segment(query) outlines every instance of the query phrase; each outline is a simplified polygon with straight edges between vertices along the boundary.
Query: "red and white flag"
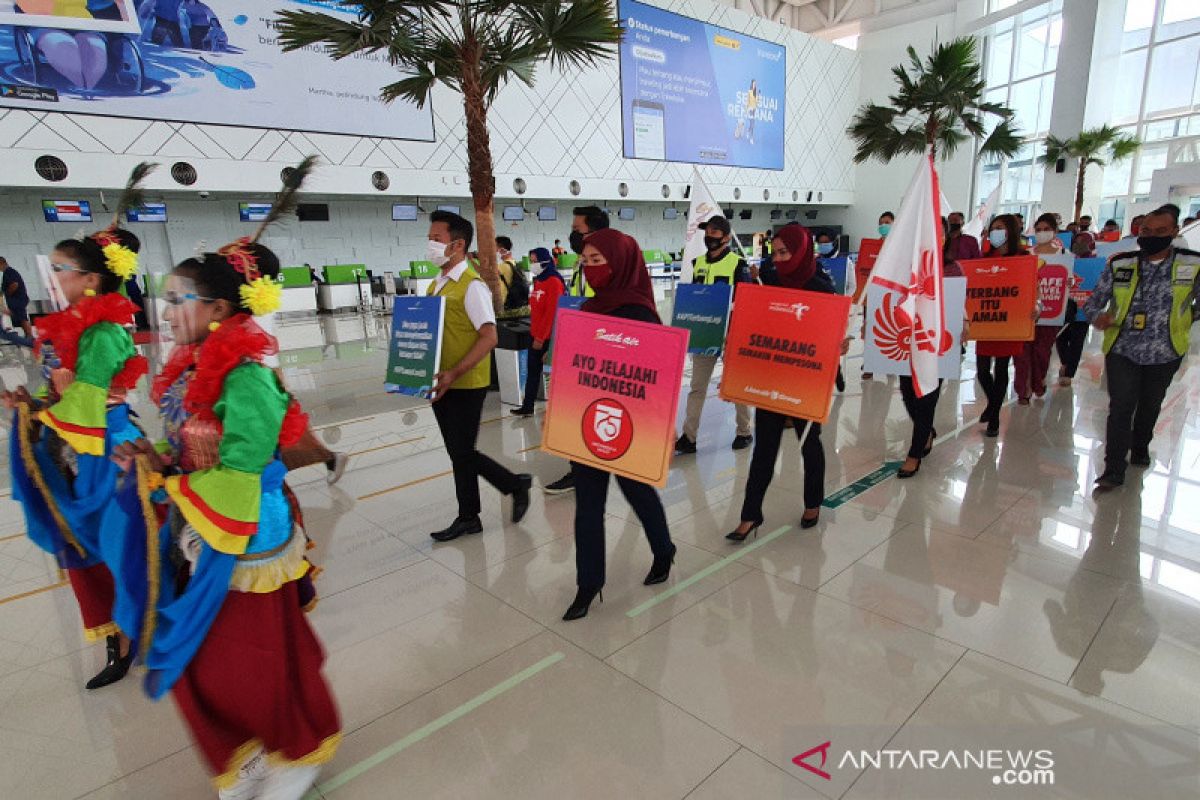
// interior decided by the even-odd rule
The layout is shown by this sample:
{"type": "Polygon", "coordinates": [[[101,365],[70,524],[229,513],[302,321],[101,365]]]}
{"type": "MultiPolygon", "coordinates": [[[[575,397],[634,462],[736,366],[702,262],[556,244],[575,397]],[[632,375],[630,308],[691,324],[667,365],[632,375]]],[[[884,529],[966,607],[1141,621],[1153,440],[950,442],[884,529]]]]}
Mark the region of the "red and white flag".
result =
{"type": "MultiPolygon", "coordinates": [[[[871,275],[871,283],[881,286],[893,293],[891,308],[893,327],[898,323],[902,331],[899,345],[908,351],[915,393],[920,398],[938,387],[938,359],[953,340],[946,328],[943,300],[943,273],[941,207],[941,192],[931,155],[922,160],[906,193],[890,233],[886,238],[871,275]]],[[[872,319],[867,335],[875,336],[876,321],[872,319]]]]}

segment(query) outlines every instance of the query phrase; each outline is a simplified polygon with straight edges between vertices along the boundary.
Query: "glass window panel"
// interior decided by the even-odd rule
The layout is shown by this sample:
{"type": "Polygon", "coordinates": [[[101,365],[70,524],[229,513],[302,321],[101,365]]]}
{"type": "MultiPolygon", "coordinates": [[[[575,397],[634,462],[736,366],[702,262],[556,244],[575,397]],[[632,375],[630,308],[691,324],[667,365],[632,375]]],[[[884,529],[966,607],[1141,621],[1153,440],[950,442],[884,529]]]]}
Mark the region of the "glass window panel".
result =
{"type": "Polygon", "coordinates": [[[1141,139],[1145,142],[1160,141],[1176,137],[1178,134],[1178,127],[1181,120],[1175,119],[1170,119],[1146,123],[1141,139]]]}
{"type": "Polygon", "coordinates": [[[1013,75],[1014,80],[1020,80],[1046,71],[1046,48],[1050,33],[1050,25],[1046,17],[1034,22],[1022,23],[1017,43],[1017,50],[1013,75]]]}
{"type": "Polygon", "coordinates": [[[1013,38],[1011,32],[1008,32],[995,36],[989,40],[987,56],[988,60],[986,82],[987,86],[999,86],[1007,83],[1009,79],[1009,73],[1012,55],[1013,38]]]}
{"type": "Polygon", "coordinates": [[[1129,193],[1134,158],[1130,158],[1116,164],[1105,167],[1103,173],[1102,196],[1123,196],[1129,193]]]}
{"type": "Polygon", "coordinates": [[[1157,46],[1152,49],[1149,81],[1146,91],[1145,115],[1149,116],[1154,114],[1176,112],[1189,110],[1200,101],[1197,95],[1197,74],[1200,67],[1200,37],[1194,37],[1157,46]]]}
{"type": "Polygon", "coordinates": [[[1145,74],[1147,51],[1143,49],[1122,54],[1118,63],[1116,79],[1112,94],[1113,105],[1110,119],[1114,122],[1129,122],[1138,120],[1140,102],[1145,74]]]}
{"type": "Polygon", "coordinates": [[[1152,178],[1155,171],[1166,167],[1167,161],[1168,149],[1166,145],[1143,146],[1136,157],[1137,161],[1136,177],[1133,190],[1135,194],[1146,194],[1150,191],[1152,178]]]}
{"type": "Polygon", "coordinates": [[[1127,50],[1133,47],[1144,46],[1149,42],[1150,30],[1153,24],[1156,5],[1156,0],[1126,0],[1126,7],[1123,32],[1122,48],[1127,50]]]}
{"type": "Polygon", "coordinates": [[[1015,113],[1015,123],[1024,136],[1035,136],[1038,129],[1038,116],[1040,108],[1040,80],[1035,79],[1012,84],[1010,106],[1015,113]]]}
{"type": "Polygon", "coordinates": [[[1049,132],[1055,83],[1055,75],[1051,74],[1040,79],[1041,91],[1037,131],[1037,135],[1043,135],[1049,132]]]}
{"type": "Polygon", "coordinates": [[[1055,70],[1057,66],[1059,47],[1061,41],[1063,26],[1063,19],[1061,14],[1057,14],[1052,17],[1047,45],[1046,61],[1044,66],[1045,70],[1050,71],[1055,70]]]}
{"type": "Polygon", "coordinates": [[[1175,38],[1194,33],[1200,32],[1200,3],[1195,0],[1165,0],[1163,8],[1163,14],[1157,38],[1161,40],[1175,38]]]}

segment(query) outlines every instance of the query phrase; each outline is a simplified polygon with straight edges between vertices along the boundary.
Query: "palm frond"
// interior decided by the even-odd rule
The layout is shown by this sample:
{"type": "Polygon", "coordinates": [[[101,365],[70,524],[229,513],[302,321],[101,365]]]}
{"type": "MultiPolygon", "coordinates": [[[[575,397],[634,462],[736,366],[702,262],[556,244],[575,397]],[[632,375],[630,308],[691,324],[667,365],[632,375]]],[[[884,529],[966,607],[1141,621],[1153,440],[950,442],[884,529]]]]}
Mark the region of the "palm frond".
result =
{"type": "Polygon", "coordinates": [[[1117,163],[1126,159],[1134,155],[1141,146],[1142,142],[1133,136],[1122,134],[1111,143],[1110,147],[1108,160],[1110,164],[1117,163]]]}
{"type": "Polygon", "coordinates": [[[438,77],[425,65],[421,65],[409,76],[385,86],[381,89],[381,98],[386,104],[398,99],[408,100],[413,103],[419,108],[423,108],[430,97],[433,87],[438,81],[438,77]]]}
{"type": "Polygon", "coordinates": [[[294,168],[288,172],[281,190],[277,195],[269,213],[252,236],[251,241],[257,242],[266,230],[281,218],[294,212],[298,203],[300,189],[314,170],[318,160],[314,154],[306,157],[294,168]]]}
{"type": "Polygon", "coordinates": [[[145,202],[145,194],[143,184],[145,180],[159,165],[152,162],[142,162],[135,166],[130,175],[119,199],[113,222],[114,226],[119,225],[122,215],[131,209],[143,206],[145,202]]]}
{"type": "Polygon", "coordinates": [[[620,43],[624,32],[620,23],[613,14],[612,4],[606,0],[580,0],[576,2],[533,2],[497,3],[509,8],[516,22],[513,28],[529,32],[544,51],[544,56],[553,67],[579,69],[593,66],[613,55],[615,45],[620,43]]]}
{"type": "Polygon", "coordinates": [[[979,149],[979,158],[989,161],[993,161],[1006,158],[1011,158],[1017,154],[1023,145],[1023,138],[1019,130],[1011,119],[1003,119],[982,142],[979,149]]]}

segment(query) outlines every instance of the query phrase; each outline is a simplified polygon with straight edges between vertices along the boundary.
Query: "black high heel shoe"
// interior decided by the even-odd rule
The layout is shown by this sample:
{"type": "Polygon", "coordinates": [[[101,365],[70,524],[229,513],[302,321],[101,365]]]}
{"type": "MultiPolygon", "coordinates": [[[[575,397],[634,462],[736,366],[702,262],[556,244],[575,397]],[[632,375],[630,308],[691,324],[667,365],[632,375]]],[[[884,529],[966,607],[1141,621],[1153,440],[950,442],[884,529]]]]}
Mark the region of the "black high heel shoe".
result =
{"type": "Polygon", "coordinates": [[[740,532],[736,529],[725,536],[726,539],[735,543],[743,543],[752,533],[757,539],[757,532],[762,523],[756,521],[746,532],[740,532]]]}
{"type": "Polygon", "coordinates": [[[921,459],[917,459],[917,463],[915,468],[908,470],[902,468],[898,470],[897,475],[898,479],[906,479],[911,478],[919,472],[921,465],[921,459]]]}
{"type": "Polygon", "coordinates": [[[573,621],[587,616],[591,602],[598,596],[602,604],[603,602],[602,587],[591,588],[587,587],[579,587],[575,598],[567,611],[562,618],[565,621],[573,621]]]}
{"type": "Polygon", "coordinates": [[[802,517],[800,523],[801,529],[810,529],[818,525],[820,521],[820,515],[818,510],[818,514],[810,519],[802,517]]]}
{"type": "Polygon", "coordinates": [[[938,434],[935,428],[932,428],[926,447],[924,449],[922,457],[928,456],[932,451],[936,439],[938,434]]]}
{"type": "Polygon", "coordinates": [[[103,670],[86,683],[86,689],[91,690],[101,688],[120,681],[127,673],[134,659],[134,652],[131,644],[129,653],[124,656],[120,656],[120,645],[119,638],[114,635],[109,635],[106,640],[107,661],[103,670]]]}
{"type": "Polygon", "coordinates": [[[677,549],[673,547],[669,555],[661,556],[655,556],[651,568],[644,581],[644,585],[648,586],[665,582],[668,579],[677,549]]]}

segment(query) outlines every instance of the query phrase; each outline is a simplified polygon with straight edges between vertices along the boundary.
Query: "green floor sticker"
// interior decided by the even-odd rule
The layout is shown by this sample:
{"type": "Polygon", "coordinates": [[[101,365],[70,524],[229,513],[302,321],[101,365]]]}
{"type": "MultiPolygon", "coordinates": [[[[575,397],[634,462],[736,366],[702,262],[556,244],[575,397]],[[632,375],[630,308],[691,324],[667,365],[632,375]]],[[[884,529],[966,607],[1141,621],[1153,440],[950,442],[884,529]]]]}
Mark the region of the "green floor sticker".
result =
{"type": "Polygon", "coordinates": [[[890,461],[884,463],[881,467],[828,496],[822,505],[829,508],[837,508],[887,479],[895,475],[902,462],[896,461],[890,461]]]}

